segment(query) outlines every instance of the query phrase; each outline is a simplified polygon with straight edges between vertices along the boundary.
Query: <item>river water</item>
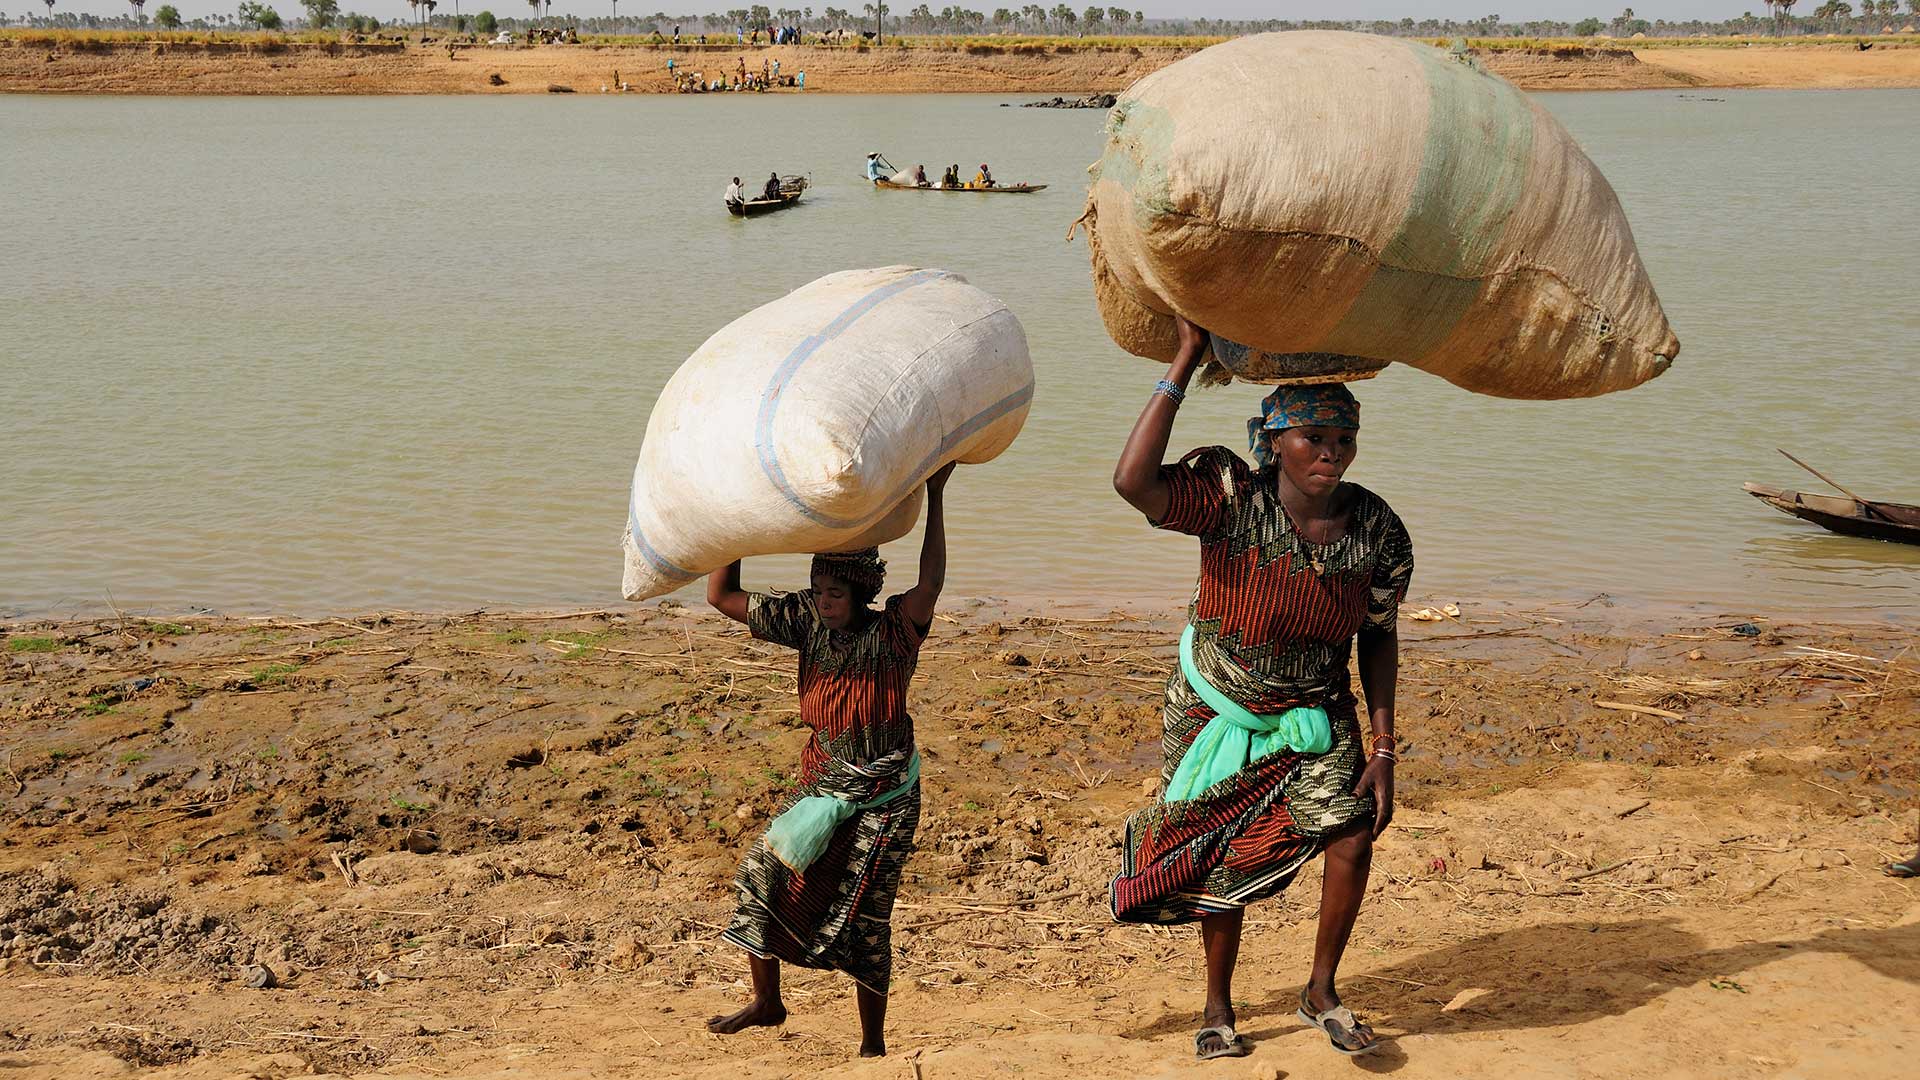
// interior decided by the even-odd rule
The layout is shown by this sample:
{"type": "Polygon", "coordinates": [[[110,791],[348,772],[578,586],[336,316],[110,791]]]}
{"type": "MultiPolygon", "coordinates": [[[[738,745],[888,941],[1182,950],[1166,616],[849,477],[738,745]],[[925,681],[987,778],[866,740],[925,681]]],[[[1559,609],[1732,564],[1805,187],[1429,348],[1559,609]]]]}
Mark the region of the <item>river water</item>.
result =
{"type": "MultiPolygon", "coordinates": [[[[1159,368],[1111,345],[1093,308],[1083,243],[1066,243],[1104,114],[998,107],[1005,97],[971,96],[208,99],[0,97],[0,614],[144,611],[318,612],[617,604],[626,488],[652,399],[678,363],[728,320],[825,272],[905,262],[954,269],[1008,302],[1027,327],[1040,384],[1026,433],[1000,461],[958,475],[951,490],[952,594],[1083,604],[1171,603],[1192,586],[1192,541],[1154,533],[1110,491],[1111,463],[1159,368]],[[1000,180],[1050,182],[1037,196],[926,195],[872,190],[858,176],[870,148],[903,165],[991,162],[1000,180]],[[799,210],[743,222],[721,212],[726,180],[810,172],[815,185],[799,210]]],[[[1416,597],[1473,601],[1490,597],[1685,605],[1705,611],[1815,611],[1908,619],[1920,606],[1920,549],[1834,536],[1769,510],[1739,490],[1745,479],[1821,489],[1773,450],[1784,446],[1863,494],[1920,503],[1919,217],[1912,209],[1920,91],[1557,94],[1546,98],[1618,189],[1684,349],[1672,372],[1639,390],[1589,402],[1535,403],[1486,399],[1399,367],[1359,387],[1367,421],[1352,477],[1386,496],[1417,542],[1416,597]]],[[[1174,449],[1241,441],[1258,389],[1196,391],[1175,428],[1174,449]]],[[[749,585],[800,579],[797,558],[750,566],[749,585]]],[[[888,549],[903,576],[914,560],[911,538],[888,549]]]]}

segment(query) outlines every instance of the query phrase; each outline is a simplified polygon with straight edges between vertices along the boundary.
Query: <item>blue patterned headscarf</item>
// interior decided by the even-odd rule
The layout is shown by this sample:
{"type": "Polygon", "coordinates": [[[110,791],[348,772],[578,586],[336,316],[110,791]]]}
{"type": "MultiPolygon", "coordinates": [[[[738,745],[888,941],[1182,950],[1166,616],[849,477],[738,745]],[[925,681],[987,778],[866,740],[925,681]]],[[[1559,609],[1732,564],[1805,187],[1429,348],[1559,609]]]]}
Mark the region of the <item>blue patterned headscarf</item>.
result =
{"type": "Polygon", "coordinates": [[[854,551],[816,554],[812,560],[810,574],[839,578],[858,590],[877,595],[884,582],[886,563],[880,556],[877,546],[854,551]]]}
{"type": "Polygon", "coordinates": [[[1248,419],[1249,447],[1262,468],[1271,464],[1271,452],[1264,436],[1266,432],[1298,427],[1318,426],[1345,429],[1359,429],[1359,403],[1343,383],[1280,386],[1262,400],[1260,416],[1248,419]]]}

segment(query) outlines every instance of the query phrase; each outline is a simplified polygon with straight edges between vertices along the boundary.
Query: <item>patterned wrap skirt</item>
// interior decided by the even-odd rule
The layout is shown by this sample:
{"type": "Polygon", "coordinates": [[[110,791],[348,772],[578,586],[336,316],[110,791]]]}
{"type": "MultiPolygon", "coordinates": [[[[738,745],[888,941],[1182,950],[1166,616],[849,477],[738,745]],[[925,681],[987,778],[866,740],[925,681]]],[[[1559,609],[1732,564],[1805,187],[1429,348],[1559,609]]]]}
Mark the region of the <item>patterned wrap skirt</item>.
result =
{"type": "MultiPolygon", "coordinates": [[[[1109,887],[1112,910],[1117,921],[1160,924],[1186,923],[1279,894],[1334,835],[1375,815],[1373,796],[1352,794],[1365,766],[1354,698],[1340,693],[1326,703],[1334,743],[1325,754],[1311,755],[1284,750],[1255,761],[1190,800],[1155,804],[1127,818],[1120,872],[1109,887]]],[[[1163,713],[1163,790],[1190,745],[1213,714],[1177,671],[1168,687],[1163,713]]]]}
{"type": "MultiPolygon", "coordinates": [[[[775,959],[801,967],[844,971],[867,989],[885,995],[889,990],[892,964],[891,916],[904,864],[911,853],[921,809],[921,787],[916,780],[913,789],[875,809],[859,811],[836,830],[828,847],[802,874],[793,871],[775,855],[763,835],[753,844],[733,879],[739,902],[724,939],[763,959],[775,959]]],[[[832,770],[819,781],[793,793],[778,808],[781,813],[808,795],[854,795],[863,800],[870,792],[836,790],[836,782],[845,770],[832,770]]]]}

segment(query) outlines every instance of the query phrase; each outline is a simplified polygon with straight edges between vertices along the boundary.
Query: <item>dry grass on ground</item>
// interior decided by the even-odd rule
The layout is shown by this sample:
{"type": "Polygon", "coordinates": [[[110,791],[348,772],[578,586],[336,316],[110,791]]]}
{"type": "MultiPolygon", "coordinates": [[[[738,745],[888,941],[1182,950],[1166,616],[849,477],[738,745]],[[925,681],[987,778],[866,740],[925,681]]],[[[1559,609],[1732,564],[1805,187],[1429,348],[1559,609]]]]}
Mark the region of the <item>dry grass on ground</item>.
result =
{"type": "MultiPolygon", "coordinates": [[[[835,1076],[924,1077],[1349,1076],[1352,1069],[1290,1015],[1311,942],[1314,878],[1253,913],[1240,980],[1241,1026],[1260,1046],[1247,1064],[1192,1066],[1200,980],[1193,931],[1114,926],[1103,907],[1121,820],[1148,797],[1157,760],[1156,693],[1170,662],[1173,626],[1124,614],[1078,621],[979,611],[944,618],[927,646],[913,702],[926,762],[926,810],[898,910],[890,1059],[858,1062],[846,980],[827,973],[789,972],[787,1026],[720,1040],[700,1023],[742,997],[742,957],[719,941],[733,865],[788,783],[799,749],[790,658],[710,618],[678,611],[252,621],[120,621],[6,627],[0,710],[0,1061],[10,1077],[375,1075],[393,1077],[835,1076]],[[247,964],[271,967],[280,987],[248,989],[247,964]]],[[[1730,618],[1623,630],[1596,610],[1498,610],[1470,605],[1462,620],[1403,624],[1401,813],[1385,841],[1343,982],[1350,1001],[1394,1040],[1376,1065],[1411,1079],[1512,1071],[1544,1076],[1894,1077],[1920,1043],[1920,892],[1877,871],[1910,842],[1920,773],[1920,673],[1911,630],[1730,618]]]]}

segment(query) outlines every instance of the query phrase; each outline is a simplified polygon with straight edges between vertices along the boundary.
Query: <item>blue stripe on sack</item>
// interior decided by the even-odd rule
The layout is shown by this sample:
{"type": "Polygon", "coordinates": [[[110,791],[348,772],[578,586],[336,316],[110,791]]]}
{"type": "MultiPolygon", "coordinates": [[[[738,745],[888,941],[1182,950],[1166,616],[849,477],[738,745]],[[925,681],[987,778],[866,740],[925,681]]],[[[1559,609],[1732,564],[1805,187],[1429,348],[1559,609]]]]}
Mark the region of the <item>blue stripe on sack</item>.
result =
{"type": "Polygon", "coordinates": [[[852,304],[820,331],[801,341],[775,371],[763,395],[755,429],[755,447],[765,474],[790,504],[811,520],[836,528],[806,504],[791,487],[778,460],[772,437],[773,422],[784,390],[799,368],[823,346],[841,335],[863,316],[884,301],[914,287],[955,276],[944,271],[922,270],[877,289],[852,304]]]}
{"type": "Polygon", "coordinates": [[[888,299],[917,286],[954,277],[946,271],[921,270],[874,290],[844,310],[823,329],[800,342],[774,372],[763,395],[755,427],[755,448],[765,474],[784,498],[808,519],[829,528],[844,528],[852,524],[828,517],[809,507],[793,488],[785,475],[773,442],[773,423],[785,389],[801,366],[827,344],[845,332],[863,316],[888,299]]]}
{"type": "MultiPolygon", "coordinates": [[[[801,364],[823,345],[839,335],[873,307],[901,291],[932,281],[954,276],[944,271],[922,270],[877,289],[846,309],[822,330],[802,341],[777,368],[765,393],[756,425],[756,449],[767,474],[786,497],[810,517],[814,516],[788,485],[771,445],[770,432],[779,392],[801,364]]],[[[657,571],[686,580],[699,576],[680,567],[665,558],[646,539],[638,523],[636,491],[630,493],[629,528],[637,550],[657,571]]]]}
{"type": "Polygon", "coordinates": [[[680,567],[668,560],[652,547],[643,534],[637,519],[637,511],[630,497],[629,530],[637,551],[655,570],[684,582],[700,576],[680,567]]]}
{"type": "Polygon", "coordinates": [[[811,519],[829,528],[844,529],[866,526],[889,513],[933,472],[938,461],[962,441],[1000,418],[1030,402],[1034,391],[1032,382],[983,410],[960,425],[951,433],[908,474],[913,478],[882,501],[882,511],[860,518],[831,518],[817,512],[808,514],[811,519]]]}
{"type": "MultiPolygon", "coordinates": [[[[916,478],[930,475],[938,461],[962,441],[1002,417],[1030,403],[1036,386],[1030,381],[1026,386],[995,403],[963,423],[941,441],[940,445],[921,462],[909,475],[916,477],[882,504],[887,508],[881,514],[887,513],[924,481],[916,478]]],[[[868,519],[846,522],[835,527],[850,527],[866,524],[881,515],[871,515],[868,519]]]]}

